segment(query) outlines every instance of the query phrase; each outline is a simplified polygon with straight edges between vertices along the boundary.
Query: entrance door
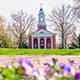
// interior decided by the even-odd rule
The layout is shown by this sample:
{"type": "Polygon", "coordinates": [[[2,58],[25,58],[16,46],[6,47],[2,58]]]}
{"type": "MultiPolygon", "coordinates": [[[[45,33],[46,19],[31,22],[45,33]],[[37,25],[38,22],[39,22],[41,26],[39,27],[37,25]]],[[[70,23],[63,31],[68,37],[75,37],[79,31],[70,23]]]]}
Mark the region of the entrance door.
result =
{"type": "Polygon", "coordinates": [[[44,38],[40,38],[40,48],[45,48],[44,42],[44,38]]]}
{"type": "Polygon", "coordinates": [[[38,40],[36,39],[34,39],[34,43],[33,48],[38,48],[38,40]]]}
{"type": "Polygon", "coordinates": [[[51,48],[51,39],[49,37],[47,40],[47,45],[46,43],[47,48],[51,48]]]}

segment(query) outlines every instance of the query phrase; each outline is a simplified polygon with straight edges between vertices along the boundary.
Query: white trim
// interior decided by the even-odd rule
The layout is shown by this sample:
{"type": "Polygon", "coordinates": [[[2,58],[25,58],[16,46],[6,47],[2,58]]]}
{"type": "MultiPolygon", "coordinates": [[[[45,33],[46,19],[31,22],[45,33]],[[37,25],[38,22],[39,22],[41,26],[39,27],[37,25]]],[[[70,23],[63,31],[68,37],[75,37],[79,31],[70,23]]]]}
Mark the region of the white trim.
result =
{"type": "Polygon", "coordinates": [[[40,47],[40,37],[38,37],[38,50],[40,47]]]}
{"type": "MultiPolygon", "coordinates": [[[[51,44],[50,42],[51,46],[51,49],[53,49],[53,36],[49,37],[51,38],[51,44]]],[[[46,37],[44,37],[44,48],[46,49],[47,48],[46,43],[46,37]]],[[[32,50],[34,47],[34,41],[33,43],[34,39],[34,36],[32,36],[32,50]]],[[[38,50],[40,47],[40,38],[42,37],[38,37],[38,50]]]]}
{"type": "Polygon", "coordinates": [[[51,35],[51,49],[53,49],[53,37],[51,35]]]}
{"type": "Polygon", "coordinates": [[[35,36],[38,37],[38,36],[41,37],[49,36],[53,36],[54,34],[48,31],[42,29],[40,30],[39,30],[35,32],[32,34],[31,35],[35,37],[35,36]]]}
{"type": "Polygon", "coordinates": [[[46,37],[44,37],[45,46],[44,44],[46,50],[46,37]]]}
{"type": "Polygon", "coordinates": [[[33,35],[32,37],[32,50],[33,48],[33,35]]]}

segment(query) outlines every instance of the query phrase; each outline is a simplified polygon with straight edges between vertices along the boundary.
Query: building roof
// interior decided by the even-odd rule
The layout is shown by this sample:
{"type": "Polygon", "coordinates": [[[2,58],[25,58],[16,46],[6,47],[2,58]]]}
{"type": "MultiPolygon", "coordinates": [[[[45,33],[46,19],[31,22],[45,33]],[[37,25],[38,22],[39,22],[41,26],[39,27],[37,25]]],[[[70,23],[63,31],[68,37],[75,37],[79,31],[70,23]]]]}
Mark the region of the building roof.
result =
{"type": "Polygon", "coordinates": [[[34,32],[33,32],[29,35],[40,36],[52,36],[56,34],[54,33],[53,33],[50,31],[42,29],[38,30],[34,32]]]}

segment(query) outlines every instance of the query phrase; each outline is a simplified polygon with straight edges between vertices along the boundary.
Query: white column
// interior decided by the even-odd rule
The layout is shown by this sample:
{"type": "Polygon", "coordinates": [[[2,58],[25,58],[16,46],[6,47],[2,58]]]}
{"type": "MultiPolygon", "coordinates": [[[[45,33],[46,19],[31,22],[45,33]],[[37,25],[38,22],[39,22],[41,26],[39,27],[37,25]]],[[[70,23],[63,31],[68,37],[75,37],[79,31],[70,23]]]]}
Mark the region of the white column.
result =
{"type": "Polygon", "coordinates": [[[51,35],[51,50],[53,47],[53,37],[51,35]]]}
{"type": "Polygon", "coordinates": [[[32,50],[33,48],[33,35],[32,37],[32,50]]]}
{"type": "Polygon", "coordinates": [[[38,48],[40,48],[40,37],[38,37],[38,48]]]}
{"type": "Polygon", "coordinates": [[[46,50],[46,37],[44,37],[45,47],[46,50]]]}

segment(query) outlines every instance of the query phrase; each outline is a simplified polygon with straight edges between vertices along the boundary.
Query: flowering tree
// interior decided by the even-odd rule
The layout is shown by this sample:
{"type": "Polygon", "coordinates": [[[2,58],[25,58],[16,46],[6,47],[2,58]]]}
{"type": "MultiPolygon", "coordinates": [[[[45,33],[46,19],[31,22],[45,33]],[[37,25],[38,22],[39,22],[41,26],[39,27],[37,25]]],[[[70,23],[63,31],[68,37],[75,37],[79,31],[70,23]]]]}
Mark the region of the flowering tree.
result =
{"type": "Polygon", "coordinates": [[[3,16],[0,16],[0,47],[6,47],[4,48],[8,47],[12,47],[12,43],[11,39],[8,35],[6,31],[6,30],[5,26],[6,28],[5,21],[5,20],[3,16]]]}

